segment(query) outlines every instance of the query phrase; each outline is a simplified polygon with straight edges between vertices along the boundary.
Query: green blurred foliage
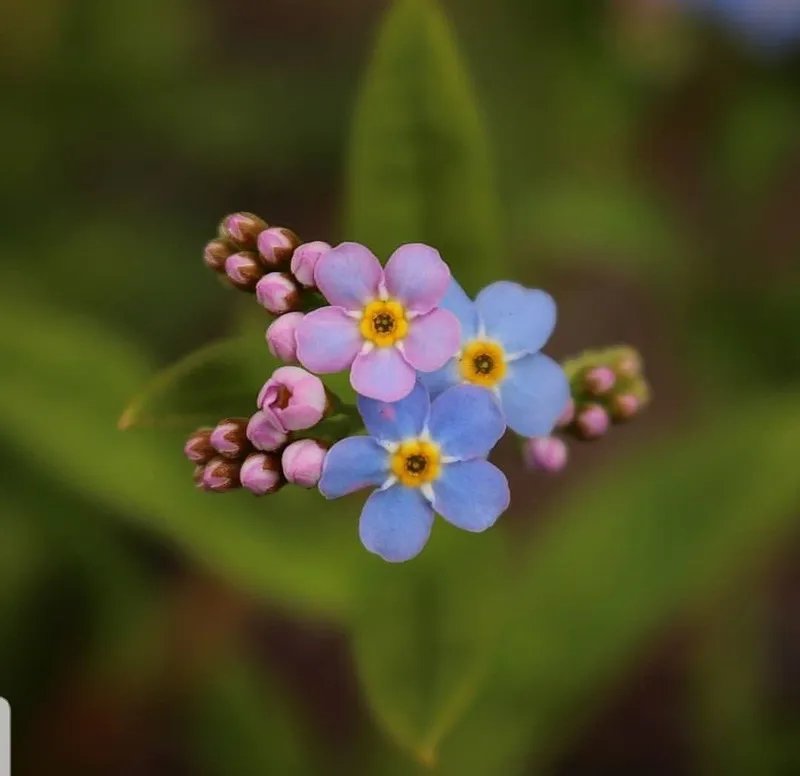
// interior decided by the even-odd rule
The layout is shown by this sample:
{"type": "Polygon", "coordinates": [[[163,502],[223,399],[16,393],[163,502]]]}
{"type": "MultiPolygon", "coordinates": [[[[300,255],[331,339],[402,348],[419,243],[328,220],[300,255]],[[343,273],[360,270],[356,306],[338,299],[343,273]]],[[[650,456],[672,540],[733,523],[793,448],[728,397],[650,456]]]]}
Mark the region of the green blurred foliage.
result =
{"type": "MultiPolygon", "coordinates": [[[[797,199],[797,58],[763,62],[665,3],[542,2],[394,0],[383,17],[357,0],[330,9],[289,3],[47,1],[7,8],[0,58],[3,79],[0,274],[0,693],[12,700],[20,773],[122,773],[159,744],[179,753],[164,773],[422,773],[436,760],[443,774],[550,773],[663,629],[687,614],[698,618],[701,639],[691,647],[692,697],[686,715],[700,766],[714,773],[791,773],[799,761],[796,709],[776,710],[763,678],[777,669],[763,612],[775,551],[797,534],[800,347],[797,199]],[[504,275],[551,285],[556,295],[583,275],[635,287],[644,315],[619,304],[608,338],[663,343],[643,355],[658,376],[650,426],[618,437],[628,456],[594,446],[595,473],[567,472],[556,495],[540,504],[538,478],[513,476],[515,512],[484,536],[465,535],[441,524],[421,558],[397,568],[367,555],[357,540],[358,497],[328,504],[316,493],[287,488],[267,500],[198,494],[181,451],[185,428],[248,412],[274,364],[263,344],[264,317],[204,271],[198,254],[224,212],[248,209],[319,239],[361,239],[384,258],[402,241],[435,244],[469,291],[504,275]],[[350,666],[326,654],[315,682],[289,682],[286,667],[247,626],[268,613],[277,641],[291,643],[284,621],[336,634],[348,651],[361,702],[347,704],[327,682],[350,666]],[[351,727],[338,748],[315,713],[335,702],[351,727]],[[224,592],[221,605],[200,581],[210,577],[224,592]],[[676,426],[667,439],[658,423],[676,426]]],[[[586,305],[584,333],[562,315],[571,350],[602,345],[604,306],[600,295],[586,305]]],[[[353,400],[345,375],[331,383],[343,398],[353,400]]],[[[306,633],[296,660],[319,639],[306,633]]],[[[314,655],[294,671],[313,674],[314,655]]]]}

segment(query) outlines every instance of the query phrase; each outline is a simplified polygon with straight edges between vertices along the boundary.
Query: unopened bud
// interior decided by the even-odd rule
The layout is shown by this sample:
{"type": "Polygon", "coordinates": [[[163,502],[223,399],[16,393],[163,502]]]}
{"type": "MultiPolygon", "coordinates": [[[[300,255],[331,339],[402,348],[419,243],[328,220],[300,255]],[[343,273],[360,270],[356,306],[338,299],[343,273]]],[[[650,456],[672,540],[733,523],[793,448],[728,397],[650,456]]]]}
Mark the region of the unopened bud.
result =
{"type": "Polygon", "coordinates": [[[212,429],[208,428],[201,428],[194,432],[187,440],[184,449],[184,453],[189,460],[196,464],[206,464],[217,454],[210,440],[212,429]]]}
{"type": "Polygon", "coordinates": [[[218,454],[222,457],[235,460],[240,458],[247,452],[249,445],[247,436],[248,418],[230,418],[220,421],[211,434],[210,439],[211,444],[218,454]]]}
{"type": "Polygon", "coordinates": [[[557,420],[555,426],[558,428],[563,428],[569,425],[573,421],[575,413],[575,404],[574,399],[570,396],[565,407],[562,411],[557,420]]]}
{"type": "Polygon", "coordinates": [[[615,372],[620,378],[630,380],[640,376],[642,372],[642,362],[641,358],[637,352],[631,348],[627,348],[617,356],[612,365],[615,372]]]}
{"type": "Polygon", "coordinates": [[[204,479],[205,465],[195,465],[193,472],[193,480],[196,488],[203,490],[205,490],[204,479]]]}
{"type": "Polygon", "coordinates": [[[272,272],[261,278],[255,287],[257,301],[270,312],[277,315],[296,310],[300,301],[299,288],[288,273],[272,272]]]}
{"type": "Polygon", "coordinates": [[[568,449],[566,444],[562,439],[552,436],[530,438],[524,441],[523,454],[526,465],[531,469],[551,474],[559,473],[565,468],[568,458],[568,449]]]}
{"type": "Polygon", "coordinates": [[[239,475],[241,467],[240,463],[222,458],[216,458],[207,464],[204,470],[202,482],[204,489],[215,492],[225,492],[240,487],[239,475]]]}
{"type": "Polygon", "coordinates": [[[578,411],[574,424],[578,435],[581,439],[588,440],[596,439],[604,435],[608,429],[610,422],[608,414],[604,408],[599,405],[591,404],[578,411]]]}
{"type": "Polygon", "coordinates": [[[323,462],[327,453],[326,447],[316,440],[310,439],[304,439],[291,443],[283,452],[281,460],[284,474],[289,482],[305,488],[311,488],[317,485],[321,476],[323,462]]]}
{"type": "Polygon", "coordinates": [[[277,450],[286,443],[288,436],[278,420],[272,412],[259,411],[254,414],[248,423],[247,436],[253,446],[260,450],[269,452],[277,450]]]}
{"type": "Polygon", "coordinates": [[[641,403],[638,397],[632,394],[621,394],[612,398],[610,405],[610,410],[612,418],[615,422],[624,422],[629,420],[636,416],[641,408],[641,403]]]}
{"type": "Polygon", "coordinates": [[[226,216],[220,224],[218,232],[221,238],[229,241],[241,250],[256,250],[258,235],[268,228],[268,224],[261,218],[251,213],[245,212],[239,212],[226,216]]]}
{"type": "Polygon", "coordinates": [[[613,387],[616,381],[616,376],[613,370],[608,367],[602,366],[589,368],[584,374],[582,379],[585,390],[590,394],[596,396],[602,396],[608,393],[613,387]]]}
{"type": "Polygon", "coordinates": [[[249,456],[242,465],[240,473],[240,479],[242,486],[256,495],[265,495],[273,493],[279,489],[285,482],[282,475],[279,456],[272,453],[254,453],[249,456]]]}
{"type": "Polygon", "coordinates": [[[293,252],[300,242],[297,236],[291,230],[280,227],[272,227],[263,231],[258,235],[257,246],[262,262],[268,270],[279,269],[290,263],[293,252]]]}
{"type": "Polygon", "coordinates": [[[285,431],[297,431],[313,428],[330,410],[331,403],[324,385],[319,377],[299,367],[293,366],[284,366],[277,369],[262,388],[257,397],[257,406],[268,415],[272,422],[285,431]]]}
{"type": "Polygon", "coordinates": [[[234,252],[234,248],[224,240],[220,239],[215,239],[206,244],[204,251],[204,262],[208,268],[217,273],[221,274],[225,274],[225,266],[227,258],[234,252]]]}
{"type": "Polygon", "coordinates": [[[229,280],[233,285],[241,290],[254,291],[259,281],[264,276],[264,271],[255,253],[251,252],[238,252],[228,257],[225,264],[225,272],[229,280]]]}
{"type": "Polygon", "coordinates": [[[298,246],[292,255],[290,268],[291,272],[299,283],[303,286],[309,288],[315,287],[314,270],[320,258],[326,253],[331,250],[331,246],[327,243],[322,241],[315,241],[298,246]]]}
{"type": "Polygon", "coordinates": [[[296,353],[297,349],[296,336],[297,328],[304,317],[304,313],[296,312],[291,312],[280,316],[269,326],[266,332],[266,339],[270,353],[284,363],[293,363],[297,362],[296,353]]]}

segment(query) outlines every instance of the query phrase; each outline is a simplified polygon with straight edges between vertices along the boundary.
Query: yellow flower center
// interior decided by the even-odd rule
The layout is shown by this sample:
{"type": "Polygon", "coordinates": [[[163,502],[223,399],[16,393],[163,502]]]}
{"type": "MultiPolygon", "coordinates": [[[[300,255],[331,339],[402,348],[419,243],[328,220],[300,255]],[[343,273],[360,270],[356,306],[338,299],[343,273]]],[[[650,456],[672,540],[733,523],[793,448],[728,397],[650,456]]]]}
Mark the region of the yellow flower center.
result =
{"type": "Polygon", "coordinates": [[[390,347],[407,335],[408,331],[408,324],[403,306],[398,302],[390,300],[379,300],[369,303],[364,307],[360,324],[360,332],[364,339],[379,347],[390,347]]]}
{"type": "Polygon", "coordinates": [[[487,388],[493,387],[504,378],[506,371],[506,366],[504,350],[497,342],[476,340],[468,343],[463,349],[460,359],[459,367],[463,380],[487,388]]]}
{"type": "Polygon", "coordinates": [[[393,473],[402,485],[409,487],[418,487],[429,483],[436,479],[440,473],[441,458],[438,446],[434,442],[419,440],[409,440],[401,443],[391,459],[391,468],[393,473]]]}

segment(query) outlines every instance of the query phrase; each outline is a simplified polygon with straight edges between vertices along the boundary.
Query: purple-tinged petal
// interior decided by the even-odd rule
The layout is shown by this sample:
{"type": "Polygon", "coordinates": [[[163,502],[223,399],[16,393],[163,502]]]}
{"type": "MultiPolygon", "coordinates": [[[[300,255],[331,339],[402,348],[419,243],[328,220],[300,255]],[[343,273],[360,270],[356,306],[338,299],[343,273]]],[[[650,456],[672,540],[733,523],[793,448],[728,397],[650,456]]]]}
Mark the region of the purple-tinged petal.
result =
{"type": "Polygon", "coordinates": [[[295,335],[297,344],[297,360],[310,371],[322,374],[344,371],[352,364],[363,345],[363,339],[360,334],[357,321],[349,316],[341,307],[325,307],[307,314],[298,325],[295,335]]]}
{"type": "Polygon", "coordinates": [[[427,392],[421,384],[417,383],[409,394],[403,399],[394,403],[383,402],[361,396],[357,397],[357,405],[368,433],[381,442],[397,442],[408,438],[417,437],[422,433],[428,419],[430,400],[427,392]]]}
{"type": "Polygon", "coordinates": [[[434,372],[423,373],[423,372],[418,373],[419,380],[428,391],[432,399],[434,399],[446,390],[461,383],[461,376],[458,367],[458,363],[457,359],[453,358],[445,364],[445,366],[434,372]]]}
{"type": "Polygon", "coordinates": [[[460,385],[449,389],[443,393],[432,403],[428,425],[431,438],[439,445],[443,456],[463,460],[487,456],[505,432],[505,422],[502,411],[493,393],[487,389],[472,385],[460,385]]]}
{"type": "Polygon", "coordinates": [[[419,489],[396,485],[384,490],[374,492],[367,500],[361,514],[359,529],[360,538],[366,548],[389,562],[404,562],[418,555],[423,549],[429,538],[433,522],[433,510],[419,489]]]}
{"type": "Polygon", "coordinates": [[[366,397],[386,402],[396,402],[406,397],[412,390],[416,381],[416,374],[414,370],[395,347],[374,348],[370,352],[359,354],[353,363],[350,377],[352,386],[356,392],[366,397]]]}
{"type": "Polygon", "coordinates": [[[445,466],[439,478],[433,482],[434,500],[434,509],[452,524],[467,531],[480,532],[490,528],[508,507],[510,500],[510,492],[506,477],[496,466],[482,459],[455,463],[445,466]]]}
{"type": "Polygon", "coordinates": [[[478,326],[477,308],[474,303],[455,279],[451,278],[444,296],[438,306],[452,312],[457,316],[461,325],[462,342],[474,339],[477,334],[478,326]]]}
{"type": "Polygon", "coordinates": [[[450,278],[450,270],[436,249],[423,244],[415,243],[400,246],[391,256],[385,267],[385,284],[390,297],[399,301],[411,312],[426,313],[438,306],[446,291],[450,278]]]}
{"type": "Polygon", "coordinates": [[[499,384],[501,403],[509,427],[522,436],[528,437],[545,436],[550,434],[570,397],[570,387],[562,367],[551,358],[540,353],[526,356],[507,365],[507,373],[505,379],[499,384]]]}
{"type": "Polygon", "coordinates": [[[389,476],[389,465],[388,452],[369,436],[353,436],[340,441],[333,445],[325,457],[322,468],[322,474],[318,487],[323,496],[329,499],[335,499],[368,487],[376,487],[382,485],[389,476]]]}
{"type": "Polygon", "coordinates": [[[555,326],[556,320],[556,305],[552,297],[544,291],[537,289],[528,289],[516,283],[505,281],[499,281],[488,286],[479,293],[476,302],[479,317],[488,337],[501,343],[508,354],[536,353],[547,342],[555,326]]]}
{"type": "Polygon", "coordinates": [[[442,309],[436,309],[410,321],[408,334],[402,341],[402,350],[406,359],[413,367],[421,372],[430,372],[438,370],[452,358],[459,349],[461,338],[461,331],[458,319],[452,312],[442,309]]]}
{"type": "Polygon", "coordinates": [[[357,243],[345,242],[332,249],[320,257],[314,269],[314,278],[317,286],[331,305],[339,306],[347,310],[361,310],[366,303],[377,298],[379,286],[383,279],[383,269],[375,256],[364,246],[357,243]]]}

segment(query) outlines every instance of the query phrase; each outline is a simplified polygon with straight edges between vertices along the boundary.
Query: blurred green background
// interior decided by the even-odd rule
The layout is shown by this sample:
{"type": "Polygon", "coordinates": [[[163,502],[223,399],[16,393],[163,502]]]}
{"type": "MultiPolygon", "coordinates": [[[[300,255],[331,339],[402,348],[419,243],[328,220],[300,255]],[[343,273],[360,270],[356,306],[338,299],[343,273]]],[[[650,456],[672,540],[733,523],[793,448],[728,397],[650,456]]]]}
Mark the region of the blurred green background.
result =
{"type": "MultiPolygon", "coordinates": [[[[5,5],[2,43],[0,314],[0,691],[13,705],[14,773],[90,775],[413,774],[593,776],[597,774],[800,774],[800,218],[800,46],[778,45],[725,12],[747,2],[715,2],[706,14],[676,0],[447,0],[440,11],[428,0],[38,0],[5,5]],[[513,508],[490,533],[473,537],[437,524],[431,544],[416,561],[392,567],[366,554],[357,539],[358,498],[326,506],[316,494],[285,491],[268,499],[197,494],[181,454],[183,430],[115,427],[125,405],[156,371],[209,340],[244,331],[259,345],[266,323],[249,297],[226,290],[201,264],[201,251],[223,214],[250,210],[309,239],[364,239],[384,257],[401,240],[434,243],[470,291],[503,276],[546,288],[558,299],[561,320],[548,352],[561,359],[587,348],[627,342],[643,354],[656,399],[642,418],[595,444],[572,447],[569,469],[557,479],[526,472],[512,441],[497,452],[512,484],[513,508]]],[[[270,376],[266,351],[248,362],[229,373],[256,384],[270,376]]],[[[186,404],[214,385],[180,386],[186,404]]]]}

